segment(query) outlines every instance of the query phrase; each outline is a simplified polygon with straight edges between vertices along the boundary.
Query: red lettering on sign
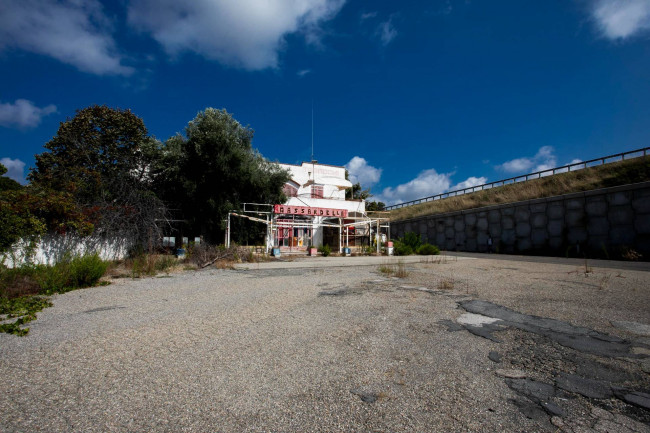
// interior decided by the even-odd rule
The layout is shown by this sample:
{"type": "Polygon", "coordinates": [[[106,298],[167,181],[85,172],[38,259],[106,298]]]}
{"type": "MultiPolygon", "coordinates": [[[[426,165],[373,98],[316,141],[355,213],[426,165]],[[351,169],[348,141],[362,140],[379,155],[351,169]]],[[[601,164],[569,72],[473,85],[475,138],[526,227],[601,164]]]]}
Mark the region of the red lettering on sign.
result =
{"type": "Polygon", "coordinates": [[[348,211],[343,209],[321,208],[302,206],[286,206],[277,204],[273,206],[274,213],[279,214],[304,215],[313,216],[328,216],[347,217],[348,211]]]}

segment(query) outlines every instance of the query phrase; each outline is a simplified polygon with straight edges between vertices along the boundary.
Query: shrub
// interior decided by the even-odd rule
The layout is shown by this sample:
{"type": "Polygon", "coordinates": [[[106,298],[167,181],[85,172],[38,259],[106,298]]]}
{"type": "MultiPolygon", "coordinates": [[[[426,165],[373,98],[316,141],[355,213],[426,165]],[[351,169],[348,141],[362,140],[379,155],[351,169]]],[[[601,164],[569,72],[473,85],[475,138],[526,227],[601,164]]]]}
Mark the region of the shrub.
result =
{"type": "Polygon", "coordinates": [[[96,285],[107,269],[108,263],[101,260],[97,254],[72,257],[68,254],[59,262],[53,266],[43,265],[27,265],[11,269],[0,265],[0,316],[5,315],[4,319],[17,319],[12,322],[0,323],[0,332],[8,333],[22,336],[27,334],[29,329],[20,326],[36,319],[36,313],[53,304],[46,298],[32,295],[41,294],[50,295],[56,293],[63,293],[70,290],[96,285]]]}
{"type": "Polygon", "coordinates": [[[410,255],[414,254],[413,248],[411,246],[404,243],[400,240],[394,242],[394,254],[397,256],[403,256],[410,255]]]}
{"type": "Polygon", "coordinates": [[[35,277],[37,270],[36,266],[23,266],[16,268],[9,268],[0,264],[0,298],[5,298],[10,299],[21,296],[38,294],[42,289],[35,277]]]}
{"type": "Polygon", "coordinates": [[[90,287],[96,285],[105,272],[108,266],[108,263],[102,260],[97,254],[75,257],[69,264],[69,276],[68,285],[72,288],[90,287]]]}
{"type": "Polygon", "coordinates": [[[399,241],[408,246],[415,252],[419,248],[422,243],[421,240],[421,236],[413,232],[409,232],[405,233],[404,237],[399,239],[399,241]]]}
{"type": "Polygon", "coordinates": [[[177,263],[176,257],[169,255],[162,255],[158,256],[155,262],[155,267],[156,271],[163,272],[167,271],[177,263]]]}
{"type": "Polygon", "coordinates": [[[67,262],[59,262],[53,266],[39,265],[37,267],[37,272],[35,276],[41,288],[45,294],[63,293],[69,278],[69,267],[67,262]]]}
{"type": "Polygon", "coordinates": [[[416,251],[418,255],[436,255],[440,254],[440,251],[438,247],[434,245],[432,245],[428,243],[425,243],[418,247],[416,251]]]}
{"type": "Polygon", "coordinates": [[[331,254],[331,250],[330,246],[325,244],[325,245],[320,246],[318,249],[319,252],[325,257],[329,256],[331,254]]]}
{"type": "Polygon", "coordinates": [[[53,266],[37,265],[36,278],[45,294],[62,293],[74,289],[94,286],[104,274],[107,270],[108,264],[96,254],[82,256],[66,257],[53,266]]]}

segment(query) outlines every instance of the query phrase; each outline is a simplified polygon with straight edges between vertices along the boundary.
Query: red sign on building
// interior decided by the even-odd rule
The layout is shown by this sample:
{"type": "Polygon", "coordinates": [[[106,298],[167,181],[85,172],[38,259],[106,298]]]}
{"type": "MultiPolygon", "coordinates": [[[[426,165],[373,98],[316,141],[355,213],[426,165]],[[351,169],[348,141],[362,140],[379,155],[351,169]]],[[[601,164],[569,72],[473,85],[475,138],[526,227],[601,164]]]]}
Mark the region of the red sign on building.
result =
{"type": "Polygon", "coordinates": [[[348,211],[343,209],[323,208],[314,207],[296,206],[284,205],[276,204],[273,211],[277,214],[299,215],[306,216],[312,216],[335,217],[346,218],[348,215],[348,211]]]}

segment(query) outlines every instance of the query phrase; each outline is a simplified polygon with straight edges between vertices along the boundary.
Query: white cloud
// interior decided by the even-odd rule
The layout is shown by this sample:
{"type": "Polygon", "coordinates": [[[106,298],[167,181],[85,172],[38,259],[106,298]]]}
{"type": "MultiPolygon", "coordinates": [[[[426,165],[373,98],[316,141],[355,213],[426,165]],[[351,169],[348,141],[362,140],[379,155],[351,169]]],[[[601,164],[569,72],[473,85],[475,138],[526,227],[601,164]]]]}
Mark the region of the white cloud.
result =
{"type": "Polygon", "coordinates": [[[498,166],[497,167],[505,171],[510,173],[528,171],[533,165],[533,161],[529,158],[517,158],[506,162],[498,166]]]}
{"type": "Polygon", "coordinates": [[[26,128],[35,127],[39,125],[43,117],[56,112],[57,110],[56,106],[51,104],[42,108],[35,106],[31,101],[23,99],[19,99],[12,103],[0,103],[0,126],[26,128]]]}
{"type": "Polygon", "coordinates": [[[368,19],[376,17],[378,14],[377,10],[372,12],[362,13],[359,20],[364,21],[368,19]]]}
{"type": "Polygon", "coordinates": [[[450,174],[438,174],[435,169],[429,169],[422,172],[414,179],[404,184],[399,185],[396,187],[386,187],[376,199],[387,204],[393,204],[421,198],[441,193],[448,190],[451,184],[450,178],[450,174]]]}
{"type": "Polygon", "coordinates": [[[650,30],[650,0],[597,0],[593,2],[591,14],[601,34],[609,39],[626,39],[644,31],[650,30]]]}
{"type": "Polygon", "coordinates": [[[318,43],[319,24],[334,17],[342,7],[345,0],[264,0],[196,0],[189,2],[180,2],[176,0],[132,0],[128,10],[128,20],[133,27],[149,33],[163,46],[167,53],[173,56],[190,51],[230,66],[253,70],[278,67],[278,52],[283,48],[285,35],[301,31],[309,42],[318,43]]]}
{"type": "Polygon", "coordinates": [[[380,23],[377,30],[381,43],[385,46],[389,44],[393,40],[397,37],[398,33],[394,26],[392,22],[392,17],[387,21],[380,23]]]}
{"type": "Polygon", "coordinates": [[[0,164],[4,165],[9,171],[4,175],[22,184],[26,183],[24,175],[24,168],[26,164],[22,161],[18,159],[13,159],[5,157],[0,159],[0,164]]]}
{"type": "Polygon", "coordinates": [[[473,176],[451,187],[449,191],[461,190],[485,184],[487,181],[487,177],[475,177],[473,176]]]}
{"type": "Polygon", "coordinates": [[[451,178],[453,173],[438,174],[435,169],[429,169],[423,171],[415,178],[404,184],[399,185],[396,187],[387,187],[379,194],[374,199],[381,201],[389,205],[427,197],[451,191],[468,188],[474,186],[484,184],[488,179],[484,177],[471,177],[457,184],[452,186],[451,178]]]}
{"type": "Polygon", "coordinates": [[[534,172],[546,170],[557,166],[557,160],[554,154],[554,150],[552,146],[543,146],[538,151],[536,155],[532,157],[527,157],[517,158],[496,166],[496,168],[509,173],[515,173],[534,172]]]}
{"type": "Polygon", "coordinates": [[[134,69],[121,64],[121,58],[116,50],[114,42],[110,34],[110,24],[103,12],[101,4],[98,0],[3,0],[0,4],[0,49],[15,48],[51,57],[89,73],[98,74],[130,75],[134,69]]]}
{"type": "Polygon", "coordinates": [[[298,70],[297,75],[301,78],[311,73],[312,71],[309,69],[304,69],[299,71],[298,70]]]}
{"type": "Polygon", "coordinates": [[[364,189],[369,188],[377,183],[381,177],[382,169],[374,167],[368,164],[364,158],[355,155],[345,166],[348,171],[350,180],[354,184],[359,182],[364,189]]]}

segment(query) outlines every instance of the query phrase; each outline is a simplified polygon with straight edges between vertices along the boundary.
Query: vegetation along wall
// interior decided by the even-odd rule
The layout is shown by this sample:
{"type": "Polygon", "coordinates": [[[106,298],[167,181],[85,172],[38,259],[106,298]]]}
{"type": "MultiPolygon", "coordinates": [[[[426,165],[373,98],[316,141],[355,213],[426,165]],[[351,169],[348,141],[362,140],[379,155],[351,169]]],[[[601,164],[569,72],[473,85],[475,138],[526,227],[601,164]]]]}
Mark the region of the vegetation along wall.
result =
{"type": "Polygon", "coordinates": [[[645,260],[650,259],[650,181],[636,184],[602,189],[467,210],[424,216],[402,221],[391,221],[391,230],[394,237],[402,237],[407,231],[420,234],[422,239],[450,251],[487,252],[488,238],[492,238],[493,252],[524,254],[541,254],[545,255],[637,259],[640,253],[645,260]]]}

